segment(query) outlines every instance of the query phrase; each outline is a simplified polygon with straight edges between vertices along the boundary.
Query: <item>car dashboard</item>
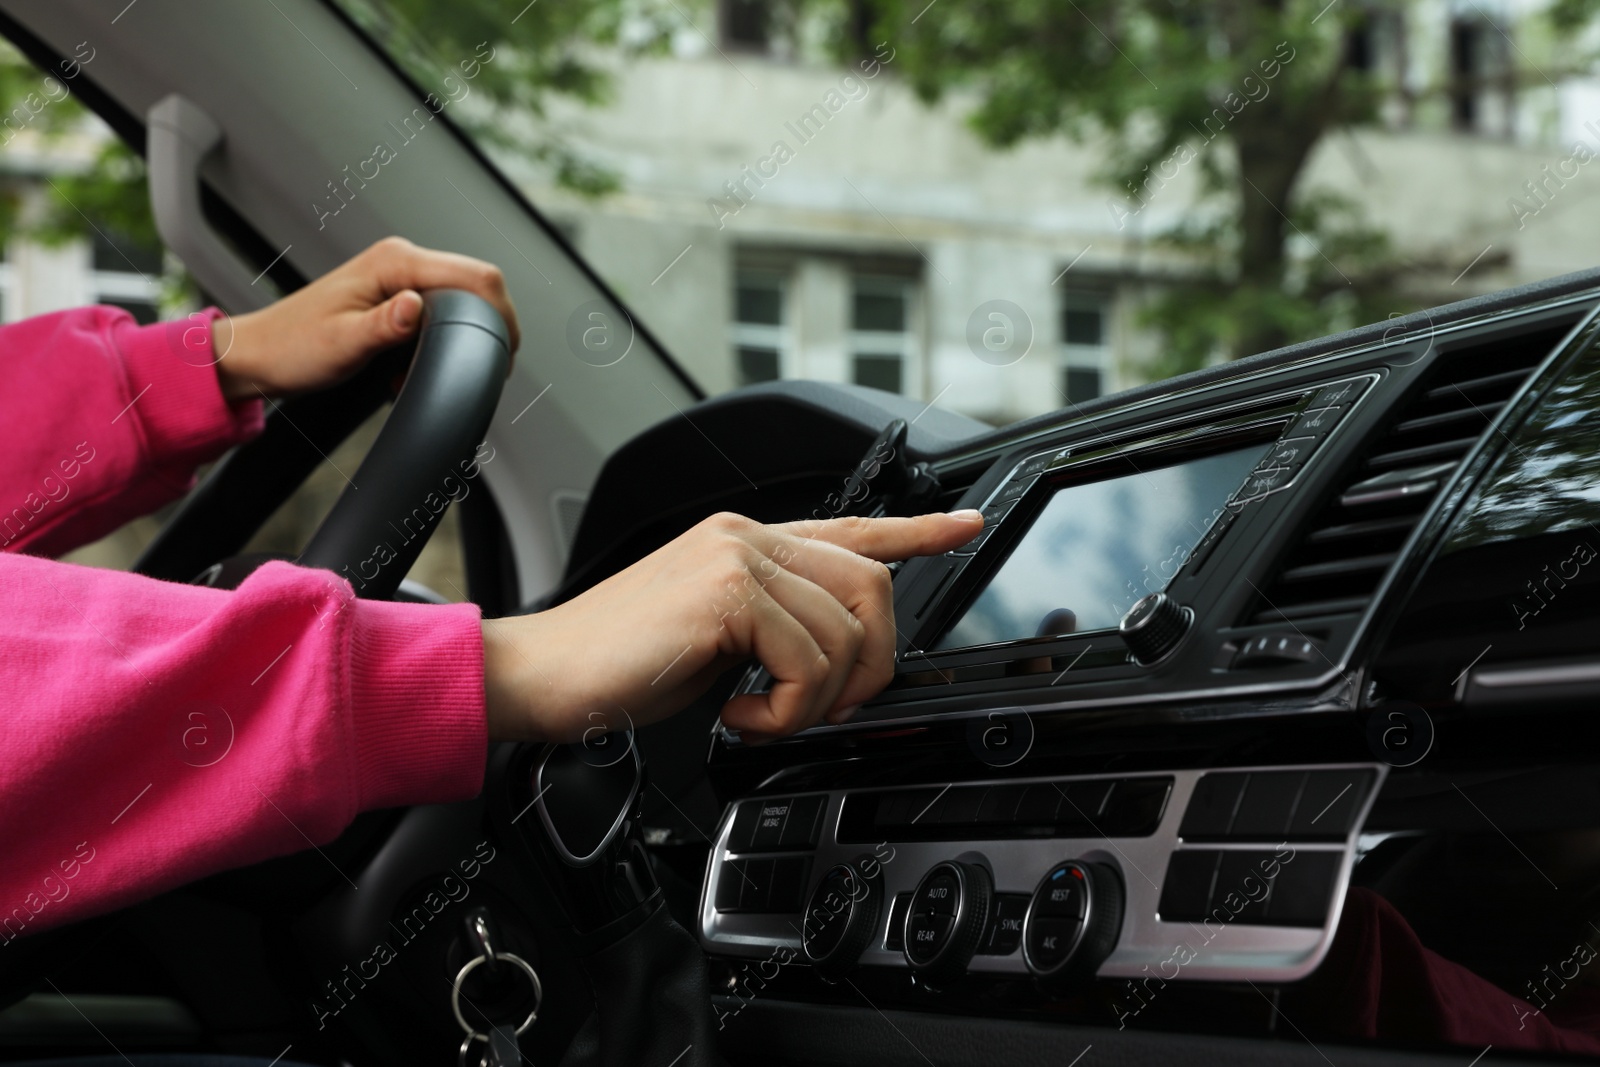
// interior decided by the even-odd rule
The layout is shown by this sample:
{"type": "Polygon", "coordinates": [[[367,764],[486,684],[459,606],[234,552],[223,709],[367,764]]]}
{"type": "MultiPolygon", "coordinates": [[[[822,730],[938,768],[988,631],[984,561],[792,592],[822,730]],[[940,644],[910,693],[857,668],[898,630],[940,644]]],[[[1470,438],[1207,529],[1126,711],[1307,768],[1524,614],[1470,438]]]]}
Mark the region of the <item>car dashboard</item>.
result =
{"type": "MultiPolygon", "coordinates": [[[[770,454],[727,451],[730,464],[758,472],[747,493],[705,494],[699,505],[791,518],[976,507],[986,526],[969,545],[894,567],[895,680],[848,721],[759,746],[715,725],[706,772],[720,802],[692,922],[714,968],[719,1018],[825,1028],[830,1007],[1257,1035],[1279,1030],[1281,997],[1322,967],[1356,887],[1387,896],[1445,951],[1495,982],[1536,964],[1458,948],[1473,936],[1429,896],[1430,879],[1473,871],[1464,859],[1434,866],[1420,858],[1439,842],[1600,826],[1600,801],[1580,749],[1508,738],[1508,709],[1557,729],[1600,680],[1587,593],[1567,594],[1531,640],[1526,619],[1498,598],[1537,574],[1548,540],[1595,517],[1584,492],[1545,502],[1518,531],[1504,530],[1506,467],[1536,448],[1564,450],[1577,480],[1596,475],[1592,441],[1548,428],[1592,423],[1592,290],[1344,337],[1312,350],[936,447],[917,443],[888,401],[874,420],[856,393],[838,401],[777,387],[713,402],[693,429],[710,436],[787,412],[833,450],[790,471],[770,454]],[[1566,789],[1561,813],[1532,809],[1566,789]]],[[[772,679],[756,666],[735,678],[731,692],[760,692],[772,679]]],[[[1502,894],[1523,912],[1540,906],[1521,885],[1502,894]]]]}

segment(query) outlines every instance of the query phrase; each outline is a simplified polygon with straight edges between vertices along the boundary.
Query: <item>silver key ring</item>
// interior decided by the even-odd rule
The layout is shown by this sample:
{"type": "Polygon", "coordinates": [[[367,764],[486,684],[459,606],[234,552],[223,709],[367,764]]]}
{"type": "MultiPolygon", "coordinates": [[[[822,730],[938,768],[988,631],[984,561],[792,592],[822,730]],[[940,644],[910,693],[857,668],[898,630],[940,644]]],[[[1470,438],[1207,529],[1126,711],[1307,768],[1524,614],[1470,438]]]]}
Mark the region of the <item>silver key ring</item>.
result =
{"type": "MultiPolygon", "coordinates": [[[[454,980],[451,999],[452,1010],[458,1023],[467,1034],[467,1039],[463,1042],[461,1056],[465,1056],[466,1047],[474,1040],[489,1041],[488,1035],[474,1030],[464,1017],[460,1001],[462,985],[465,979],[475,968],[489,961],[483,956],[475,956],[462,967],[454,980]]],[[[531,981],[535,995],[535,1001],[532,1009],[520,1025],[513,1032],[519,1036],[535,1022],[542,999],[542,985],[538,976],[529,963],[519,956],[508,953],[498,953],[493,959],[512,963],[521,968],[531,981]]]]}

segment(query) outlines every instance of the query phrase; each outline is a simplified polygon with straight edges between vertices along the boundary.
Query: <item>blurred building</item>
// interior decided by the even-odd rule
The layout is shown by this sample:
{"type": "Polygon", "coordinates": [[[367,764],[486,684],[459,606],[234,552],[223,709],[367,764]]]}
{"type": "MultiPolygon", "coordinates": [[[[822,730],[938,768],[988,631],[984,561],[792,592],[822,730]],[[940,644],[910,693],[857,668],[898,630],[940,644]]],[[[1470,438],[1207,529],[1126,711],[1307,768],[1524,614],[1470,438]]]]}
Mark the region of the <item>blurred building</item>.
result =
{"type": "MultiPolygon", "coordinates": [[[[772,24],[770,4],[722,0],[675,37],[672,55],[620,63],[614,103],[567,116],[585,150],[620,173],[623,192],[591,202],[528,180],[530,195],[559,221],[578,247],[710,392],[779,376],[851,381],[883,388],[1001,423],[1145,381],[1159,341],[1139,316],[1151,293],[1184,266],[1147,240],[1190,211],[1198,180],[1192,165],[1131,218],[1095,180],[1095,147],[1057,139],[1000,153],[981,144],[964,123],[962,100],[930,111],[895,80],[892,43],[874,77],[806,56],[803,28],[785,33],[772,24]],[[1008,339],[1014,347],[985,356],[984,344],[1008,339]]],[[[1318,150],[1304,187],[1333,188],[1360,202],[1403,251],[1452,264],[1396,296],[1396,312],[1594,265],[1588,234],[1600,217],[1600,164],[1551,184],[1541,167],[1559,168],[1578,141],[1600,155],[1600,84],[1539,66],[1552,47],[1526,4],[1429,2],[1392,9],[1375,6],[1347,40],[1349,63],[1371,70],[1388,86],[1381,127],[1329,135],[1318,150]]]]}

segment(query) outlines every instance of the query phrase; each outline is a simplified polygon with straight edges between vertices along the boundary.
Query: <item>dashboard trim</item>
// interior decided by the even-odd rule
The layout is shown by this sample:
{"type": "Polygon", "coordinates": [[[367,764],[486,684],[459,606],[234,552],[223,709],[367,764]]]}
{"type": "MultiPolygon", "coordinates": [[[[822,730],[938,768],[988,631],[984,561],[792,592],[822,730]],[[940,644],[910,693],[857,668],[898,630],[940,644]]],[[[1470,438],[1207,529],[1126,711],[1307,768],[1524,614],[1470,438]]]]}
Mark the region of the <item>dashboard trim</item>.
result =
{"type": "MultiPolygon", "coordinates": [[[[1211,851],[1260,851],[1263,842],[1206,842],[1189,846],[1178,833],[1194,787],[1206,769],[1131,773],[1126,778],[1172,778],[1174,783],[1158,828],[1151,836],[1132,838],[1091,837],[1006,840],[973,839],[923,842],[884,842],[893,852],[879,867],[884,902],[892,902],[898,893],[913,890],[928,870],[940,862],[981,857],[992,875],[994,893],[1033,893],[1041,875],[1065,859],[1114,867],[1126,890],[1123,923],[1116,947],[1095,973],[1102,978],[1144,978],[1172,956],[1175,946],[1201,936],[1193,923],[1159,920],[1161,884],[1171,854],[1189,847],[1211,851]]],[[[1306,976],[1323,960],[1337,927],[1364,823],[1386,779],[1389,766],[1379,763],[1333,763],[1293,767],[1297,770],[1374,770],[1376,776],[1343,841],[1294,844],[1296,851],[1341,854],[1327,922],[1321,927],[1228,926],[1227,951],[1199,951],[1182,969],[1183,977],[1204,980],[1287,982],[1306,976]]],[[[700,904],[699,938],[708,953],[757,958],[800,946],[797,916],[716,912],[715,889],[733,853],[728,849],[737,803],[726,810],[710,850],[700,904]]],[[[862,846],[837,842],[844,795],[868,794],[895,787],[828,791],[823,830],[811,869],[824,871],[859,854],[862,846]]],[[[1029,975],[1020,946],[1007,956],[974,955],[968,973],[1022,977],[1029,975]]],[[[861,965],[907,968],[902,951],[884,949],[886,930],[877,927],[861,959],[861,965]]],[[[1076,777],[977,779],[966,785],[1077,781],[1076,777]]],[[[1284,770],[1281,766],[1229,767],[1237,772],[1284,770]]],[[[895,909],[882,907],[881,928],[895,909]]]]}

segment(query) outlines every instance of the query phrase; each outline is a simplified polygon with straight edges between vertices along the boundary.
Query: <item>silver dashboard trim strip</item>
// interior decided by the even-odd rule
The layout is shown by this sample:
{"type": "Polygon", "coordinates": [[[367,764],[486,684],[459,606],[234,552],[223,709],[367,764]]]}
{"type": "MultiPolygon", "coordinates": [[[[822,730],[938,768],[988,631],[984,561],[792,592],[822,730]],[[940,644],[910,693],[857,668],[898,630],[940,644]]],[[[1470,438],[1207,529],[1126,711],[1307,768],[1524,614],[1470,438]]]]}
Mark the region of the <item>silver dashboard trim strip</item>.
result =
{"type": "MultiPolygon", "coordinates": [[[[1180,977],[1198,980],[1290,982],[1308,975],[1324,958],[1338,924],[1353,868],[1360,832],[1390,768],[1379,763],[1344,763],[1295,767],[1228,767],[1215,770],[1252,771],[1374,769],[1377,776],[1343,843],[1307,843],[1294,846],[1296,851],[1341,853],[1329,919],[1323,927],[1224,926],[1209,939],[1196,924],[1157,919],[1162,880],[1170,853],[1185,846],[1177,832],[1196,784],[1206,770],[1183,770],[1114,775],[1120,778],[1172,777],[1175,782],[1157,831],[1147,838],[1075,838],[885,843],[894,853],[879,863],[884,902],[878,926],[886,923],[897,893],[913,890],[930,868],[943,860],[983,858],[992,873],[994,893],[1032,893],[1042,875],[1067,858],[1107,864],[1116,869],[1126,890],[1123,925],[1116,948],[1095,973],[1102,978],[1162,977],[1153,970],[1170,960],[1180,944],[1196,950],[1195,958],[1181,967],[1180,977]]],[[[800,948],[799,916],[716,912],[715,888],[733,854],[727,847],[737,803],[730,805],[713,840],[700,902],[699,937],[708,953],[755,959],[800,948]]],[[[823,831],[811,870],[824,872],[872,847],[837,842],[837,829],[845,795],[883,791],[866,789],[828,792],[823,831]]],[[[969,973],[1027,976],[1020,947],[1008,956],[973,956],[969,973]]],[[[903,952],[884,949],[886,930],[879,928],[861,957],[861,965],[906,968],[903,952]]],[[[966,785],[1060,782],[1108,777],[1097,775],[1074,778],[1001,779],[960,783],[966,785]]],[[[1272,846],[1260,843],[1205,843],[1192,847],[1210,851],[1261,850],[1272,846]]]]}

